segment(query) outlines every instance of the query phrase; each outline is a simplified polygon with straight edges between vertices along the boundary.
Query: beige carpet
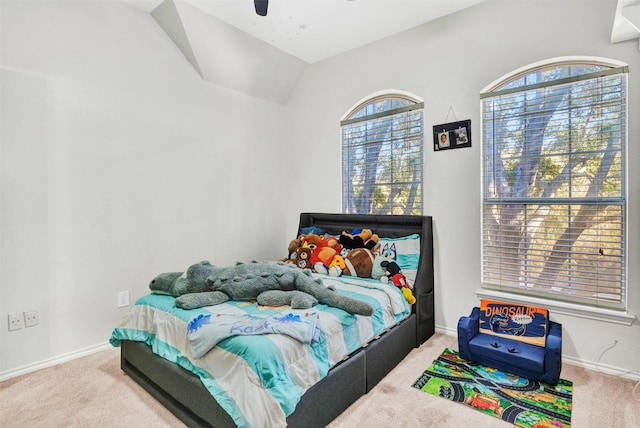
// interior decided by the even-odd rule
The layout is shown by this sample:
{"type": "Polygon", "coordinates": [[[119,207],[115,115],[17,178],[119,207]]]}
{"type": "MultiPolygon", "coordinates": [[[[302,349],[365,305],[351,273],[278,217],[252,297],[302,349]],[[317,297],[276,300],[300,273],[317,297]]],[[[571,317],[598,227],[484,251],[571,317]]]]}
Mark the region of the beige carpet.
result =
{"type": "MultiPolygon", "coordinates": [[[[119,369],[119,349],[111,349],[0,383],[0,427],[180,427],[185,426],[119,369]]],[[[331,423],[330,428],[373,427],[508,427],[513,425],[482,414],[470,408],[418,390],[410,386],[446,347],[457,349],[456,338],[438,333],[420,348],[413,350],[401,364],[382,380],[380,384],[331,423]]],[[[633,381],[565,364],[561,377],[574,382],[572,427],[640,428],[640,392],[636,391],[636,399],[631,398],[637,383],[633,381]]]]}

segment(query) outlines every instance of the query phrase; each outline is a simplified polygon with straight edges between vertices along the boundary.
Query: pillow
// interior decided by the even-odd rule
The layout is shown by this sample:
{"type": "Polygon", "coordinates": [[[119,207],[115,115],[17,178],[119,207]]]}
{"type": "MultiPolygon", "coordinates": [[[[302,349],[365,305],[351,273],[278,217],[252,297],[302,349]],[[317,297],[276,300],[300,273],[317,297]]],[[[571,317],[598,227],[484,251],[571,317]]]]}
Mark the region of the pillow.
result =
{"type": "Polygon", "coordinates": [[[316,226],[308,226],[299,229],[299,235],[305,235],[314,234],[319,235],[321,236],[325,234],[325,231],[323,229],[316,226]]]}
{"type": "Polygon", "coordinates": [[[398,265],[412,287],[415,282],[420,256],[420,235],[416,234],[406,236],[397,238],[379,238],[380,250],[387,253],[389,260],[394,260],[398,265]]]}
{"type": "Polygon", "coordinates": [[[544,308],[496,301],[487,299],[481,299],[479,329],[481,333],[489,334],[539,346],[544,347],[546,343],[546,335],[548,327],[548,310],[544,308]]]}

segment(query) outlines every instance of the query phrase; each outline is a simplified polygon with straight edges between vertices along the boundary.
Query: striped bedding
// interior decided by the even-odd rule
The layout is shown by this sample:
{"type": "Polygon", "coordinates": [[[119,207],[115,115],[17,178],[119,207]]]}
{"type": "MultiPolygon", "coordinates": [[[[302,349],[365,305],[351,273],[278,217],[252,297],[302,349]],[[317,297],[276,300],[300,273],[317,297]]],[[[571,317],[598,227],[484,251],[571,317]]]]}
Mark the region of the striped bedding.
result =
{"type": "Polygon", "coordinates": [[[339,293],[368,302],[374,307],[374,315],[370,317],[351,315],[342,310],[320,304],[309,310],[293,310],[289,307],[262,307],[253,302],[229,302],[219,305],[184,311],[175,306],[173,297],[151,294],[140,298],[120,325],[113,331],[110,342],[114,346],[119,346],[122,340],[140,341],[150,345],[154,353],[196,374],[217,401],[231,416],[239,427],[285,427],[286,417],[292,413],[302,394],[314,384],[327,375],[329,369],[368,342],[409,315],[410,308],[397,288],[374,280],[349,277],[333,278],[316,274],[327,286],[332,285],[339,293]],[[285,314],[309,315],[310,311],[317,312],[316,329],[313,342],[305,344],[289,336],[280,334],[242,335],[225,338],[200,358],[193,357],[187,335],[188,324],[197,317],[210,315],[213,320],[218,313],[225,316],[251,314],[258,316],[285,314]]]}

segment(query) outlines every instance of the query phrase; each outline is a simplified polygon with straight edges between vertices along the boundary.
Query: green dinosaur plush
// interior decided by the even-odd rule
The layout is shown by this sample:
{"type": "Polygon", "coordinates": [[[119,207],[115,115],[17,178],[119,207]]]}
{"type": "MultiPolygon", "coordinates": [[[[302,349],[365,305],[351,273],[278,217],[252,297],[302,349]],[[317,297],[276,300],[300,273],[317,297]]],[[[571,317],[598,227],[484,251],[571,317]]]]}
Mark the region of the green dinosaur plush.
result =
{"type": "Polygon", "coordinates": [[[220,304],[230,300],[255,300],[262,305],[276,306],[287,304],[296,309],[308,309],[319,302],[324,304],[342,309],[350,313],[371,316],[374,308],[368,303],[342,295],[324,285],[320,279],[313,278],[310,271],[300,269],[290,264],[269,261],[242,263],[227,267],[216,267],[205,260],[189,267],[185,273],[175,272],[161,274],[151,281],[149,287],[153,293],[176,296],[176,306],[187,309],[220,304]]]}

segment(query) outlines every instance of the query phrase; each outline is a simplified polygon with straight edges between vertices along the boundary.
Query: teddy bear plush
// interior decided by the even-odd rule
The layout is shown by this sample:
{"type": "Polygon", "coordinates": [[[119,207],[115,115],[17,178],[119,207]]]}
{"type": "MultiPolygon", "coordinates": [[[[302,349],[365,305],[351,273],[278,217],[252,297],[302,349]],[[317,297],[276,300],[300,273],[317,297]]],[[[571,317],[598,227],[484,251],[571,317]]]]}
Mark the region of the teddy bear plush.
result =
{"type": "Polygon", "coordinates": [[[311,307],[317,302],[342,309],[350,313],[371,316],[374,308],[368,303],[342,295],[334,290],[323,285],[322,280],[312,277],[310,270],[301,270],[291,264],[270,261],[242,263],[227,267],[216,267],[206,260],[189,267],[186,272],[173,272],[160,274],[150,282],[149,287],[153,293],[170,295],[176,297],[175,302],[176,306],[183,309],[190,309],[220,304],[230,300],[256,300],[260,305],[273,306],[288,304],[295,309],[306,309],[311,307]]]}
{"type": "Polygon", "coordinates": [[[301,237],[302,236],[300,236],[296,238],[292,240],[291,240],[287,248],[288,254],[287,258],[286,258],[281,261],[288,262],[292,260],[292,259],[296,258],[297,254],[297,249],[301,247],[302,246],[301,237]]]}
{"type": "Polygon", "coordinates": [[[327,274],[329,269],[329,266],[335,256],[339,253],[341,246],[335,237],[328,235],[321,236],[313,233],[306,235],[301,235],[299,239],[302,248],[309,248],[311,252],[310,261],[311,268],[318,273],[327,274]]]}
{"type": "Polygon", "coordinates": [[[400,289],[405,299],[409,304],[413,304],[416,302],[416,298],[414,297],[409,284],[407,281],[405,276],[403,275],[399,266],[396,262],[390,261],[382,261],[381,266],[386,269],[386,276],[382,277],[381,280],[386,283],[390,282],[394,285],[400,289]]]}
{"type": "Polygon", "coordinates": [[[299,238],[301,245],[301,246],[308,247],[313,251],[314,250],[319,246],[320,246],[321,242],[322,239],[320,235],[315,234],[311,233],[311,234],[304,235],[300,235],[299,238]]]}
{"type": "Polygon", "coordinates": [[[306,247],[300,247],[296,249],[294,258],[290,260],[290,264],[291,263],[302,269],[312,269],[311,258],[312,252],[310,248],[306,247]]]}

